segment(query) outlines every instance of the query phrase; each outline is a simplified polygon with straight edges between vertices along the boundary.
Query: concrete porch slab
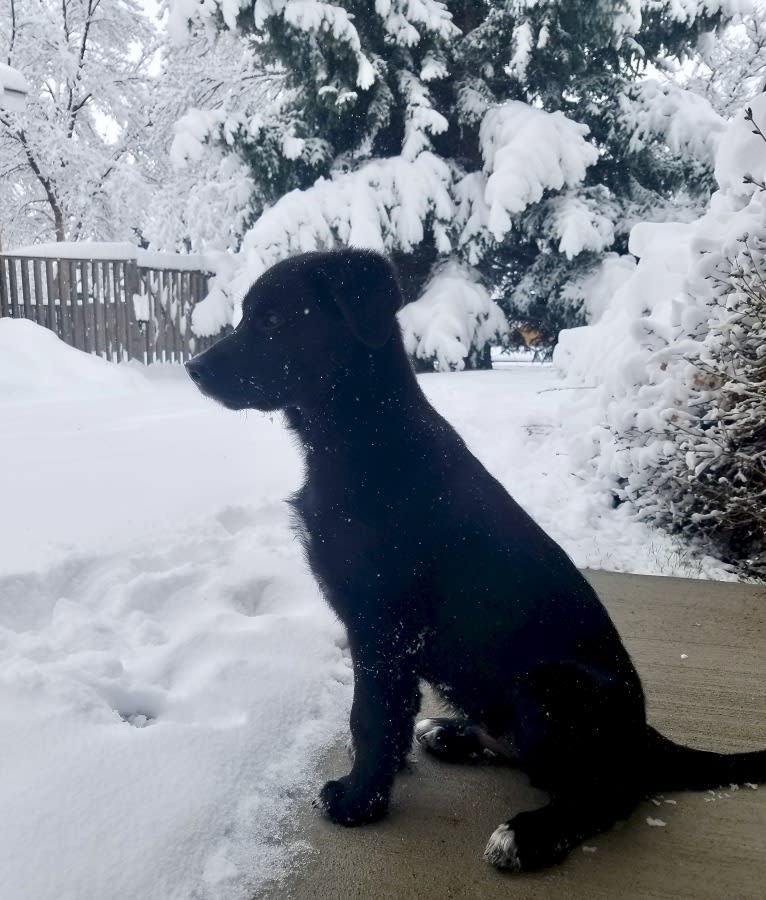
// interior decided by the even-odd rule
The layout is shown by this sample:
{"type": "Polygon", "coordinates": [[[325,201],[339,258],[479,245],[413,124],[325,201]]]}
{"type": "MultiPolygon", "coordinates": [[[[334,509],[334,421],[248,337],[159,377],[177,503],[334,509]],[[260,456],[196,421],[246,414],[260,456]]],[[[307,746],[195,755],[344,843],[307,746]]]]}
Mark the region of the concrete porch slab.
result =
{"type": "MultiPolygon", "coordinates": [[[[440,763],[416,751],[412,771],[398,778],[389,819],[358,830],[337,828],[308,808],[297,828],[313,848],[289,879],[270,887],[264,896],[308,900],[389,900],[444,900],[448,898],[542,900],[624,900],[658,898],[700,900],[764,900],[766,896],[766,786],[668,795],[643,804],[626,823],[576,849],[560,867],[535,875],[505,875],[495,871],[481,860],[485,842],[496,826],[517,811],[539,805],[543,795],[530,788],[524,777],[509,767],[493,765],[463,766],[440,763]],[[649,826],[647,818],[664,821],[664,826],[649,826]]],[[[708,749],[728,751],[766,748],[766,587],[677,579],[587,572],[589,578],[608,607],[642,675],[648,697],[650,721],[674,739],[708,749]]],[[[327,776],[345,774],[349,765],[344,748],[338,746],[321,767],[327,776]]]]}

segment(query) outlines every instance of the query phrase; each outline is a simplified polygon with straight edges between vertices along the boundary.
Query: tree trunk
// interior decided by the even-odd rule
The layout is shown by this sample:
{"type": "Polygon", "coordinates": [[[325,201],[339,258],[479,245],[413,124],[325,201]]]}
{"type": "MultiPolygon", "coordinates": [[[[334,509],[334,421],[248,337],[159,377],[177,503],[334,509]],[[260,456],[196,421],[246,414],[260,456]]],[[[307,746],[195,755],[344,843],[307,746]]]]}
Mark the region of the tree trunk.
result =
{"type": "Polygon", "coordinates": [[[64,242],[66,238],[64,227],[63,214],[58,204],[51,201],[54,218],[54,223],[57,242],[64,242]]]}

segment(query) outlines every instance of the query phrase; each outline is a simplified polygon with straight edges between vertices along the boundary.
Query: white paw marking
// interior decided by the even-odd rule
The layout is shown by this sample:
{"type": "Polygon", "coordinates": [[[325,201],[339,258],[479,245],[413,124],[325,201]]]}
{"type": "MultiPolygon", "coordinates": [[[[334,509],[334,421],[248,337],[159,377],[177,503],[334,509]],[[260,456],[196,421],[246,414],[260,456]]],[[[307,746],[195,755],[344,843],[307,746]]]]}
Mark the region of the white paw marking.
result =
{"type": "Polygon", "coordinates": [[[497,868],[519,872],[522,868],[515,839],[515,834],[505,822],[497,828],[491,836],[484,852],[484,859],[497,868]]]}
{"type": "Polygon", "coordinates": [[[444,731],[444,727],[436,726],[436,727],[417,736],[418,742],[422,745],[424,745],[437,752],[443,751],[443,747],[440,738],[444,731]]]}
{"type": "Polygon", "coordinates": [[[437,726],[436,720],[432,719],[425,719],[418,721],[415,727],[415,736],[417,740],[421,740],[424,736],[426,734],[437,726]]]}

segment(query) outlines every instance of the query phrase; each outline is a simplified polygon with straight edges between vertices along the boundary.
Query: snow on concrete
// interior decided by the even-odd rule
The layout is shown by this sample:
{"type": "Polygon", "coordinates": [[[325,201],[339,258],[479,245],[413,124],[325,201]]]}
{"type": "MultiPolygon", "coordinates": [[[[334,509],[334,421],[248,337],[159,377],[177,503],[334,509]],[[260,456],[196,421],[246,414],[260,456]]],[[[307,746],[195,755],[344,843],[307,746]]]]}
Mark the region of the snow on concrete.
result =
{"type": "MultiPolygon", "coordinates": [[[[301,481],[301,460],[278,415],[227,412],[201,397],[179,367],[113,365],[66,348],[39,325],[7,319],[0,323],[0,499],[0,809],[0,897],[7,900],[248,898],[306,848],[290,831],[291,816],[306,808],[319,784],[315,766],[323,748],[344,730],[351,694],[351,675],[342,631],[325,606],[303,561],[283,500],[301,481]]],[[[475,452],[580,564],[645,572],[688,573],[669,540],[636,523],[571,473],[563,432],[580,426],[552,368],[526,364],[488,372],[422,376],[422,385],[437,407],[457,425],[475,452]]]]}

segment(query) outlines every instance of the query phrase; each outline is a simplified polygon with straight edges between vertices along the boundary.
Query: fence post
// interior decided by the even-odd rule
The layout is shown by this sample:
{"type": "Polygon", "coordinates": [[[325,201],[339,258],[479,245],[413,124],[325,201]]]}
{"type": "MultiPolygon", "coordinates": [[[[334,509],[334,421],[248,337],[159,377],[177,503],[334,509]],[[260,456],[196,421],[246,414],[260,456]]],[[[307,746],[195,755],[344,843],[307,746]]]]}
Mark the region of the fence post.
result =
{"type": "Polygon", "coordinates": [[[87,350],[84,339],[85,325],[85,321],[78,302],[78,295],[77,260],[69,260],[68,270],[69,274],[68,284],[69,288],[69,296],[72,310],[73,344],[77,349],[87,350]]]}
{"type": "Polygon", "coordinates": [[[16,267],[16,258],[8,258],[9,270],[10,304],[11,316],[15,317],[19,317],[18,293],[18,289],[16,267]]]}
{"type": "Polygon", "coordinates": [[[125,264],[114,260],[112,267],[114,290],[115,309],[117,320],[118,347],[117,362],[121,362],[129,356],[128,323],[128,313],[126,300],[124,275],[125,264]]]}
{"type": "Polygon", "coordinates": [[[35,298],[36,310],[36,320],[38,324],[45,325],[46,309],[44,302],[45,292],[43,288],[42,273],[42,263],[38,257],[33,260],[33,293],[35,298]]]}
{"type": "Polygon", "coordinates": [[[47,296],[48,302],[48,320],[47,325],[54,333],[59,334],[58,318],[56,310],[56,305],[57,293],[52,260],[46,258],[45,263],[45,269],[47,296]]]}
{"type": "Polygon", "coordinates": [[[105,309],[102,300],[102,294],[100,281],[98,264],[96,260],[92,260],[90,265],[91,267],[91,285],[93,300],[93,341],[94,351],[99,355],[105,355],[106,343],[105,337],[104,322],[105,309]]]}
{"type": "Polygon", "coordinates": [[[11,313],[10,307],[8,283],[6,273],[6,259],[0,256],[0,316],[9,316],[11,313]]]}
{"type": "Polygon", "coordinates": [[[140,289],[137,265],[135,260],[127,260],[124,267],[124,285],[126,309],[127,341],[127,354],[129,359],[137,359],[144,363],[145,337],[143,330],[146,324],[138,318],[134,297],[140,295],[140,289]]]}
{"type": "Polygon", "coordinates": [[[32,319],[32,310],[30,286],[29,271],[29,260],[25,258],[20,258],[22,294],[24,313],[25,318],[32,319]]]}

